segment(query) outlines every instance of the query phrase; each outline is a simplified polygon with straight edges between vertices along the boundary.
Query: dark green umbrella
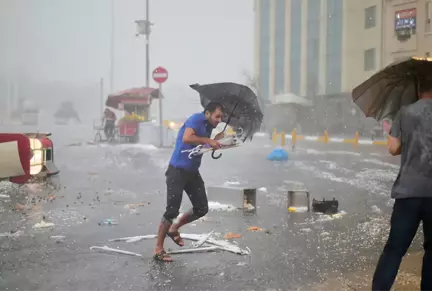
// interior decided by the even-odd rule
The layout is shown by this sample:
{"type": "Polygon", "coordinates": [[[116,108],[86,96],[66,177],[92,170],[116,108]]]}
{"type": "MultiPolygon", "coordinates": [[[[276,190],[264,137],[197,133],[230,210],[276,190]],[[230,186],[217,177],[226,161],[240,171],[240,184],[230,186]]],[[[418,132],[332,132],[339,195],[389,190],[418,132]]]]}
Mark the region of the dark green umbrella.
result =
{"type": "Polygon", "coordinates": [[[189,86],[200,94],[201,104],[204,108],[211,102],[216,102],[221,104],[224,109],[223,121],[230,125],[243,140],[252,139],[253,135],[260,129],[263,118],[263,114],[259,105],[258,98],[254,92],[247,86],[235,83],[225,82],[227,83],[218,83],[202,85],[196,84],[189,86]]]}
{"type": "Polygon", "coordinates": [[[352,98],[355,103],[364,113],[368,117],[372,117],[379,121],[388,118],[393,118],[397,114],[401,107],[414,103],[418,100],[418,85],[422,82],[432,82],[432,58],[426,58],[410,57],[391,64],[382,70],[372,76],[367,80],[352,90],[352,98]]]}

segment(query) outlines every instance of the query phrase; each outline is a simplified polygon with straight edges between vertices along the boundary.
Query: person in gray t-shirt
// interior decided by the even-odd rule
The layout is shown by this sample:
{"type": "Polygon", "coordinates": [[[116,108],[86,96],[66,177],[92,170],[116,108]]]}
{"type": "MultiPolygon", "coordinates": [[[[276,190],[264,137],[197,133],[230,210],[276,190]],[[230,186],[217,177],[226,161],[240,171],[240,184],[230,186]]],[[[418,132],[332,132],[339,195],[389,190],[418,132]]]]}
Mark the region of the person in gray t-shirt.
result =
{"type": "Polygon", "coordinates": [[[372,283],[372,290],[390,290],[397,275],[401,261],[410,246],[421,221],[423,223],[424,239],[424,248],[425,252],[423,261],[421,290],[432,290],[432,82],[421,82],[419,88],[419,100],[415,103],[402,108],[395,117],[390,133],[388,149],[392,155],[401,155],[401,164],[399,173],[392,189],[391,195],[395,200],[393,211],[390,223],[391,227],[389,237],[377,266],[372,283]]]}

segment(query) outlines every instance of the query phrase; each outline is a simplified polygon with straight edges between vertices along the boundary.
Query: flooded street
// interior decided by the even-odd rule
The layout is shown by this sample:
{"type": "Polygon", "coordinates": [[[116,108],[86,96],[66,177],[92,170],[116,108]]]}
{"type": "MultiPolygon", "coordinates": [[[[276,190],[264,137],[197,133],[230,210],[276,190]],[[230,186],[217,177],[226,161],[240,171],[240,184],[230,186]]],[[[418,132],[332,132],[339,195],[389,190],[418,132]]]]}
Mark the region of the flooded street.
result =
{"type": "MultiPolygon", "coordinates": [[[[216,186],[224,187],[241,186],[257,188],[257,208],[254,216],[229,207],[220,201],[218,193],[209,195],[210,211],[206,217],[181,229],[186,233],[205,234],[215,229],[215,237],[221,239],[229,232],[241,235],[233,240],[243,248],[248,247],[252,253],[244,256],[221,252],[175,255],[175,263],[165,265],[156,263],[152,259],[154,240],[146,240],[134,243],[109,242],[110,239],[155,233],[166,203],[164,174],[172,149],[159,149],[151,145],[95,145],[86,143],[91,139],[91,132],[83,135],[81,128],[53,128],[53,138],[55,142],[55,162],[62,172],[45,184],[29,184],[18,188],[3,181],[0,199],[0,247],[1,251],[0,274],[0,290],[134,290],[138,289],[157,290],[270,290],[274,289],[293,290],[362,270],[367,270],[372,275],[374,265],[383,246],[388,232],[388,217],[392,207],[389,191],[398,171],[398,159],[390,158],[383,146],[361,146],[357,153],[351,145],[302,142],[293,153],[289,149],[289,161],[281,163],[267,161],[266,156],[272,149],[269,137],[259,137],[240,148],[225,151],[221,160],[212,160],[209,155],[204,157],[201,172],[207,187],[216,186]],[[307,188],[313,199],[336,198],[339,202],[339,213],[333,216],[305,213],[289,213],[287,207],[287,190],[307,188]],[[89,247],[105,245],[142,254],[141,258],[95,251],[89,247]],[[35,226],[43,220],[54,225],[44,228],[35,226]],[[263,231],[247,231],[250,226],[258,226],[263,231]],[[107,218],[118,224],[103,224],[107,218]]],[[[185,194],[182,211],[186,210],[190,204],[185,194]]],[[[412,247],[413,251],[421,250],[421,244],[417,241],[412,247]]],[[[175,250],[175,245],[167,239],[167,246],[175,250]]]]}

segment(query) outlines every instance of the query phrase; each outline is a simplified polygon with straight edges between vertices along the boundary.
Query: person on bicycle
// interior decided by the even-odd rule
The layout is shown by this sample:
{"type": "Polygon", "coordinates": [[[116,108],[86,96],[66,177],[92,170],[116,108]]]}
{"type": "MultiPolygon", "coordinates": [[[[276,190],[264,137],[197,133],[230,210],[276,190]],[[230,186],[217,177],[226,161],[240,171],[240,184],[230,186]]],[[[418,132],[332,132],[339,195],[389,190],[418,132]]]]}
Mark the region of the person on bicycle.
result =
{"type": "Polygon", "coordinates": [[[114,112],[107,108],[106,108],[104,112],[104,115],[102,120],[102,124],[104,124],[104,132],[107,139],[108,139],[113,136],[115,126],[116,118],[116,116],[114,112]]]}

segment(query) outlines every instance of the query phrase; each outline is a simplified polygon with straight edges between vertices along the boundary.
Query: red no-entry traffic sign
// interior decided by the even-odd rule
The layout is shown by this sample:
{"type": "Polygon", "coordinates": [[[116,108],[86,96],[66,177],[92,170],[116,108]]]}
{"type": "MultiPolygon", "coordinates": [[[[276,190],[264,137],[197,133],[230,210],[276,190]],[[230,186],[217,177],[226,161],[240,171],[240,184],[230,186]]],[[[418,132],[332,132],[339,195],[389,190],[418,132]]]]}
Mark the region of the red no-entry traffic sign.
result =
{"type": "Polygon", "coordinates": [[[158,66],[160,67],[155,68],[152,74],[154,81],[160,84],[165,83],[168,78],[168,72],[165,68],[158,66]]]}

